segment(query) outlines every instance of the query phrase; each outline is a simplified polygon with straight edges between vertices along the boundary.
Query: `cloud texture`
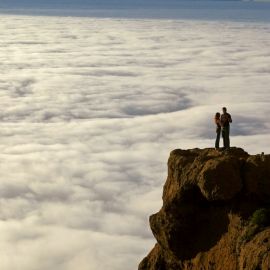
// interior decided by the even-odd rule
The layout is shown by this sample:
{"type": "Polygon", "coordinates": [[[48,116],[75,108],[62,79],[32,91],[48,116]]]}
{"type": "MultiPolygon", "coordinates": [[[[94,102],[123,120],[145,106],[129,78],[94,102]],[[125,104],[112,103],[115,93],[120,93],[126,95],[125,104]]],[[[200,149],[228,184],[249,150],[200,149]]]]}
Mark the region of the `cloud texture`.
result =
{"type": "Polygon", "coordinates": [[[243,147],[251,153],[270,152],[269,139],[270,32],[268,23],[221,22],[170,20],[143,20],[10,16],[1,15],[0,20],[0,107],[0,250],[0,268],[6,270],[45,270],[49,269],[66,270],[97,270],[101,269],[124,270],[135,269],[154,242],[148,227],[148,215],[158,210],[161,204],[161,193],[166,174],[166,161],[170,150],[177,148],[212,147],[214,143],[215,129],[212,118],[215,112],[226,106],[233,117],[232,134],[232,144],[243,147]]]}

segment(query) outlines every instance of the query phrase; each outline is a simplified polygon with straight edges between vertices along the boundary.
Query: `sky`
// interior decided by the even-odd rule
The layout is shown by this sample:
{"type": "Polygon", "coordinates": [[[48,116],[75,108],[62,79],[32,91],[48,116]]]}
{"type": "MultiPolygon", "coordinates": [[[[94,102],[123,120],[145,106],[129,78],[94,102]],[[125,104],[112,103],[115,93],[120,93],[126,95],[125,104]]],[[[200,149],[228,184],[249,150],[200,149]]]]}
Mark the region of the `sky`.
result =
{"type": "Polygon", "coordinates": [[[0,14],[6,14],[50,16],[94,17],[105,18],[124,18],[147,19],[151,18],[156,19],[185,19],[208,20],[223,20],[246,21],[270,21],[269,13],[270,1],[223,1],[219,0],[207,1],[202,0],[194,1],[172,0],[100,0],[49,0],[45,1],[41,0],[0,0],[0,14]]]}
{"type": "Polygon", "coordinates": [[[214,114],[225,105],[232,116],[231,141],[233,146],[242,147],[251,154],[270,152],[269,139],[270,34],[269,22],[260,18],[256,21],[172,19],[143,19],[47,16],[26,16],[2,14],[0,18],[0,120],[0,250],[0,268],[4,270],[74,270],[78,267],[82,270],[97,270],[101,269],[124,270],[136,269],[139,262],[152,248],[155,241],[149,229],[148,220],[149,215],[158,211],[161,206],[162,189],[167,173],[166,163],[171,150],[178,148],[213,147],[215,138],[214,114]]]}
{"type": "MultiPolygon", "coordinates": [[[[155,7],[161,6],[165,7],[166,6],[168,7],[177,6],[182,2],[191,2],[193,1],[177,0],[166,0],[168,1],[162,0],[44,0],[11,0],[9,1],[5,0],[1,0],[0,4],[7,4],[5,5],[11,4],[30,6],[59,6],[64,7],[64,6],[68,7],[75,6],[83,7],[90,6],[108,6],[106,5],[115,6],[134,6],[132,7],[141,6],[157,6],[155,7]]],[[[213,0],[216,1],[221,1],[219,0],[213,0]]]]}

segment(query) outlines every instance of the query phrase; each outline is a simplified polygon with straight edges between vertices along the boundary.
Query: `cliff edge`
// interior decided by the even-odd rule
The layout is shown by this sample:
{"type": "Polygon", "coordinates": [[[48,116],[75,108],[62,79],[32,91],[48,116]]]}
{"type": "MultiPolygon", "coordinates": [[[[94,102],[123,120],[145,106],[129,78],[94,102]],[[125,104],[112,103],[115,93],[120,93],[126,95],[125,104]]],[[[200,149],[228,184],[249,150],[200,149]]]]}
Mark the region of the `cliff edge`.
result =
{"type": "Polygon", "coordinates": [[[178,149],[171,152],[168,162],[168,175],[163,192],[163,205],[160,211],[150,217],[150,225],[157,242],[154,248],[139,265],[139,270],[207,270],[270,270],[270,155],[250,155],[240,148],[232,148],[225,151],[220,151],[213,149],[200,149],[182,150],[178,149]]]}

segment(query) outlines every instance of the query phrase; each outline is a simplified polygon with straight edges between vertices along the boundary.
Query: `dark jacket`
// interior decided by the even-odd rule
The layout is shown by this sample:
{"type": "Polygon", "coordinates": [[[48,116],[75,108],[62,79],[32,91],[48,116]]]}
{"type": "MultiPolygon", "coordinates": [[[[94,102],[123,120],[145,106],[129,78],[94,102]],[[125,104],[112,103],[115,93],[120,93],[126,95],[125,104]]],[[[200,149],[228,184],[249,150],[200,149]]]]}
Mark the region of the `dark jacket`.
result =
{"type": "Polygon", "coordinates": [[[232,121],[231,115],[229,113],[225,113],[221,115],[221,126],[224,127],[228,127],[232,121]]]}

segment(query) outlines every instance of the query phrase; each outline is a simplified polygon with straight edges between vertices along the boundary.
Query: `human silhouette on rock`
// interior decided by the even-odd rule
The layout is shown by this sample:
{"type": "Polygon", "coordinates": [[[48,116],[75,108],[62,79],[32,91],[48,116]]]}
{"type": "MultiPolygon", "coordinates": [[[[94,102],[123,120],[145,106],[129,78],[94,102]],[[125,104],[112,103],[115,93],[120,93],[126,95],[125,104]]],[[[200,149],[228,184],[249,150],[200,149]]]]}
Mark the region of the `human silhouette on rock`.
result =
{"type": "Polygon", "coordinates": [[[221,128],[220,113],[218,112],[215,114],[214,121],[216,125],[216,135],[215,148],[218,149],[219,149],[220,138],[221,132],[221,128]]]}
{"type": "Polygon", "coordinates": [[[229,149],[230,147],[230,123],[232,123],[232,119],[231,115],[227,112],[227,108],[225,107],[222,108],[223,113],[220,118],[221,129],[221,133],[223,138],[223,144],[225,149],[229,149]]]}

